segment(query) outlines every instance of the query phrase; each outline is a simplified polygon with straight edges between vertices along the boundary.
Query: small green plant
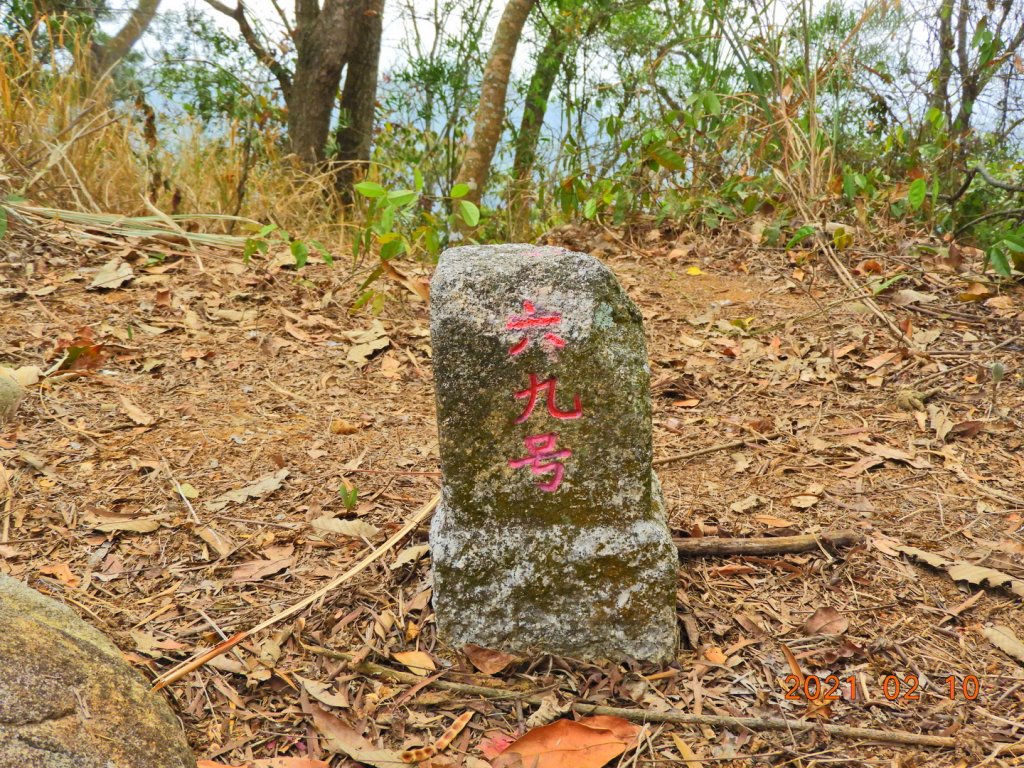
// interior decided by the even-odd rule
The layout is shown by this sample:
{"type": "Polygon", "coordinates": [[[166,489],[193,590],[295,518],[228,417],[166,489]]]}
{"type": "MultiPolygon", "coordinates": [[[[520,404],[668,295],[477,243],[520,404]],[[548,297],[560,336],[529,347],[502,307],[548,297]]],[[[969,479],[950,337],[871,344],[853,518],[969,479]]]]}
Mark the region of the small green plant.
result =
{"type": "Polygon", "coordinates": [[[333,266],[333,256],[318,240],[302,240],[294,238],[285,230],[274,224],[267,224],[255,231],[253,235],[246,239],[243,252],[243,259],[247,264],[256,253],[266,254],[275,239],[288,247],[295,261],[296,268],[300,269],[308,263],[311,247],[317,251],[328,266],[333,266]]]}
{"type": "Polygon", "coordinates": [[[358,488],[346,480],[342,480],[343,484],[337,491],[347,511],[351,512],[355,509],[359,502],[358,495],[358,488]]]}
{"type": "Polygon", "coordinates": [[[380,262],[359,287],[361,294],[356,303],[356,308],[380,297],[368,287],[387,270],[389,261],[405,254],[411,254],[420,248],[430,259],[436,259],[449,238],[450,233],[462,222],[469,227],[476,227],[480,222],[480,210],[473,202],[463,199],[470,191],[468,184],[461,183],[453,186],[447,198],[438,198],[424,193],[424,178],[417,168],[414,172],[414,189],[388,189],[376,181],[364,181],[355,185],[355,191],[368,200],[364,226],[353,244],[353,265],[357,263],[375,248],[380,262]],[[439,202],[446,203],[450,213],[441,219],[429,211],[439,202]]]}

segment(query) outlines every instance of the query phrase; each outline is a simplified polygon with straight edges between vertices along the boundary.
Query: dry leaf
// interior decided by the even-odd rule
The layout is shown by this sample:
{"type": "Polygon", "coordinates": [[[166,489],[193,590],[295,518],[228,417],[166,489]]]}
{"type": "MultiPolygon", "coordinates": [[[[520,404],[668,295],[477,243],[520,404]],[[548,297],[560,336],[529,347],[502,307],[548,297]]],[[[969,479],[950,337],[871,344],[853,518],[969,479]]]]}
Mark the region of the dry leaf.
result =
{"type": "Polygon", "coordinates": [[[78,587],[81,583],[81,579],[73,573],[67,563],[60,563],[51,565],[41,566],[38,570],[41,574],[54,576],[59,581],[69,587],[74,588],[78,587]]]}
{"type": "Polygon", "coordinates": [[[317,681],[306,678],[296,674],[292,674],[294,678],[299,681],[302,686],[310,696],[324,704],[337,708],[347,708],[349,705],[348,696],[333,692],[333,685],[330,683],[317,681]]]}
{"type": "Polygon", "coordinates": [[[154,417],[146,412],[140,407],[122,394],[119,399],[122,409],[131,420],[137,424],[144,426],[148,426],[154,423],[154,417]]]}
{"type": "Polygon", "coordinates": [[[570,704],[561,704],[558,699],[556,694],[552,693],[543,698],[537,710],[527,719],[526,724],[527,729],[536,728],[551,722],[559,717],[569,709],[570,704]]]}
{"type": "Polygon", "coordinates": [[[231,537],[217,530],[210,525],[195,526],[194,531],[200,538],[214,549],[220,558],[225,558],[235,550],[236,545],[231,537]]]}
{"type": "Polygon", "coordinates": [[[817,504],[820,499],[818,496],[809,494],[796,495],[790,499],[790,506],[797,508],[804,509],[809,508],[817,504]]]}
{"type": "Polygon", "coordinates": [[[834,608],[826,606],[818,609],[808,618],[803,627],[803,631],[808,635],[836,635],[841,634],[849,628],[849,620],[834,608]]]}
{"type": "Polygon", "coordinates": [[[726,654],[718,646],[713,646],[705,649],[703,653],[704,658],[714,664],[724,665],[727,660],[726,654]]]}
{"type": "Polygon", "coordinates": [[[382,323],[378,320],[374,320],[369,330],[344,334],[354,342],[352,347],[348,350],[346,361],[361,367],[366,364],[375,353],[390,346],[391,342],[382,323]]]}
{"type": "Polygon", "coordinates": [[[1024,664],[1024,645],[1011,628],[1003,625],[996,625],[989,627],[984,627],[982,630],[983,635],[998,648],[1011,657],[1024,664]]]}
{"type": "Polygon", "coordinates": [[[511,745],[492,762],[493,768],[511,768],[521,766],[533,768],[600,768],[634,745],[641,728],[620,718],[605,716],[596,716],[577,721],[562,719],[548,725],[533,729],[511,745]]]}
{"type": "Polygon", "coordinates": [[[282,483],[290,474],[288,469],[281,469],[276,472],[265,475],[261,477],[253,483],[240,489],[229,491],[206,503],[205,507],[211,511],[220,511],[230,503],[243,503],[251,498],[261,498],[279,489],[282,483]]]}
{"type": "Polygon", "coordinates": [[[905,306],[917,303],[924,304],[932,302],[938,298],[935,295],[921,292],[910,289],[904,289],[896,293],[892,299],[892,303],[897,306],[905,306]]]}
{"type": "Polygon", "coordinates": [[[956,563],[946,567],[946,571],[954,581],[966,581],[976,586],[1005,588],[1020,597],[1024,597],[1024,582],[998,570],[966,563],[956,563]]]}
{"type": "Polygon", "coordinates": [[[314,519],[310,524],[317,530],[349,536],[370,539],[380,531],[376,527],[360,520],[339,519],[327,516],[314,519]]]}
{"type": "Polygon", "coordinates": [[[394,768],[403,764],[400,751],[387,750],[377,748],[339,718],[315,705],[309,705],[315,729],[322,736],[326,748],[334,752],[344,754],[356,761],[380,768],[394,768]]]}
{"type": "Polygon", "coordinates": [[[197,768],[250,768],[249,764],[239,765],[231,765],[219,763],[211,760],[197,760],[197,768]]]}
{"type": "Polygon", "coordinates": [[[390,566],[390,570],[396,570],[406,564],[414,562],[431,550],[427,543],[422,545],[416,545],[408,547],[401,552],[390,566]]]}
{"type": "Polygon", "coordinates": [[[119,531],[145,533],[156,531],[160,526],[163,515],[154,517],[118,520],[93,524],[92,529],[103,532],[114,532],[119,531]]]}
{"type": "Polygon", "coordinates": [[[506,750],[514,742],[516,737],[498,732],[489,735],[478,743],[477,748],[488,760],[492,760],[506,750]]]}
{"type": "Polygon", "coordinates": [[[133,278],[134,274],[130,265],[115,257],[100,268],[87,290],[106,289],[116,289],[133,278]]]}
{"type": "Polygon", "coordinates": [[[751,495],[730,505],[730,510],[737,513],[742,513],[758,507],[763,504],[763,500],[758,495],[751,495]]]}
{"type": "Polygon", "coordinates": [[[329,762],[302,757],[277,757],[275,758],[263,759],[252,762],[250,768],[329,768],[329,762]]]}
{"type": "Polygon", "coordinates": [[[466,644],[462,649],[474,667],[483,674],[493,675],[503,670],[512,663],[519,660],[517,656],[500,651],[486,648],[471,644],[466,644]]]}
{"type": "Polygon", "coordinates": [[[954,424],[948,417],[943,409],[933,405],[928,405],[927,410],[929,418],[929,425],[935,432],[937,437],[940,441],[944,441],[953,428],[954,424]]]}
{"type": "Polygon", "coordinates": [[[294,556],[276,559],[261,559],[244,563],[235,568],[231,577],[233,581],[255,581],[274,574],[291,566],[295,561],[294,556]]]}
{"type": "Polygon", "coordinates": [[[687,768],[702,768],[703,763],[684,740],[675,734],[671,734],[674,743],[682,758],[687,768]]]}
{"type": "Polygon", "coordinates": [[[347,435],[353,434],[358,431],[359,427],[341,418],[334,418],[330,424],[330,431],[332,434],[347,435]]]}
{"type": "Polygon", "coordinates": [[[394,652],[391,657],[407,668],[414,674],[424,676],[430,672],[436,671],[436,666],[431,656],[424,652],[420,651],[407,651],[403,652],[394,652]]]}

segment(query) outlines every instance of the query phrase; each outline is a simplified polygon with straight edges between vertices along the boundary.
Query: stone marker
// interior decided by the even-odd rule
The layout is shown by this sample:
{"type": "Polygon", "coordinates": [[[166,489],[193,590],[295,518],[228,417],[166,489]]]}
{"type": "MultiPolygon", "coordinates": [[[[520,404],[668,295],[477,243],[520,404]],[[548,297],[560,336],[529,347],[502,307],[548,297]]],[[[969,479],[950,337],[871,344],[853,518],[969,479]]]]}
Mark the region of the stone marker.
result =
{"type": "Polygon", "coordinates": [[[443,489],[430,534],[434,574],[433,604],[440,633],[448,643],[587,658],[670,660],[676,651],[675,585],[678,557],[667,527],[660,486],[653,472],[649,372],[641,315],[607,268],[590,256],[552,247],[508,245],[460,247],[443,252],[431,287],[431,328],[443,489]]]}
{"type": "Polygon", "coordinates": [[[121,656],[120,652],[107,638],[65,606],[0,573],[0,768],[195,768],[196,761],[169,706],[121,656]]]}

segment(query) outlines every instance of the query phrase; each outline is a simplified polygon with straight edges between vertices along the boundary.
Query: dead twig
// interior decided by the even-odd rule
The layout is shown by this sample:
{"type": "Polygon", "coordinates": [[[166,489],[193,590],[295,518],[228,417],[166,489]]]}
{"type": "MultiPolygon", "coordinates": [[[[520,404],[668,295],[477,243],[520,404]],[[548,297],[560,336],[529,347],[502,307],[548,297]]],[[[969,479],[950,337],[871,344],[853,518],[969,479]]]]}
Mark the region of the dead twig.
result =
{"type": "Polygon", "coordinates": [[[777,432],[763,434],[757,434],[753,436],[715,445],[689,452],[668,457],[664,457],[653,461],[653,465],[658,466],[678,461],[686,460],[734,448],[742,447],[746,444],[764,442],[780,437],[783,433],[777,432]]]}
{"type": "Polygon", "coordinates": [[[822,544],[834,549],[859,545],[865,541],[864,535],[854,530],[840,530],[822,533],[780,537],[740,538],[702,537],[684,539],[673,539],[680,557],[705,557],[731,555],[758,555],[796,553],[817,550],[822,544]]]}
{"type": "Polygon", "coordinates": [[[336,588],[364,570],[391,549],[431,514],[440,500],[440,494],[437,494],[410,518],[404,526],[379,547],[371,552],[350,569],[341,574],[319,590],[248,630],[240,632],[211,649],[203,651],[160,676],[154,682],[153,689],[158,690],[178,680],[229,650],[243,640],[297,613],[314,604],[336,588]]]}
{"type": "MultiPolygon", "coordinates": [[[[873,729],[801,720],[707,715],[698,715],[678,711],[656,712],[640,709],[621,708],[576,702],[571,707],[580,714],[617,716],[638,723],[665,723],[703,725],[729,728],[740,727],[755,731],[766,730],[796,733],[816,730],[833,736],[892,744],[953,748],[957,746],[956,738],[900,731],[873,729]]],[[[526,704],[540,706],[544,698],[536,692],[520,693],[514,690],[490,688],[435,679],[432,686],[455,693],[493,699],[516,697],[526,704]]],[[[424,678],[370,662],[362,662],[354,667],[355,671],[407,684],[421,684],[424,678]]],[[[317,646],[303,645],[308,650],[331,658],[350,661],[354,655],[317,646]]]]}

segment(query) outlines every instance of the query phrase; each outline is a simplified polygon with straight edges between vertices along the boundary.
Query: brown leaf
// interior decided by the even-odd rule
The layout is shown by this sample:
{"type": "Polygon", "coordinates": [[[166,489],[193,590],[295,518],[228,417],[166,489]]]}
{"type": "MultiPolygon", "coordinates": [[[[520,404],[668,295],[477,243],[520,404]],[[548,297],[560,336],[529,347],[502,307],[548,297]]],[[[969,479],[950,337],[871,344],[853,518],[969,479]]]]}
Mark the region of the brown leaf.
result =
{"type": "Polygon", "coordinates": [[[258,498],[268,495],[280,488],[282,483],[290,474],[288,469],[282,469],[276,472],[264,475],[251,484],[242,488],[229,491],[206,503],[206,508],[212,511],[220,511],[230,503],[243,503],[251,498],[258,498]]]}
{"type": "Polygon", "coordinates": [[[59,581],[69,587],[74,588],[78,587],[81,583],[81,579],[73,573],[67,563],[59,563],[55,564],[42,566],[38,569],[41,574],[54,576],[59,581]]]}
{"type": "Polygon", "coordinates": [[[475,668],[482,673],[488,675],[493,675],[501,671],[514,662],[520,660],[517,656],[499,651],[482,647],[472,644],[468,644],[461,648],[475,668]]]}
{"type": "Polygon", "coordinates": [[[720,647],[712,646],[705,649],[703,653],[704,658],[714,664],[725,664],[727,660],[727,657],[720,647]]]}
{"type": "Polygon", "coordinates": [[[123,395],[121,395],[117,398],[121,400],[121,410],[125,412],[125,415],[134,422],[145,427],[149,426],[157,420],[141,409],[133,402],[123,395]]]}
{"type": "Polygon", "coordinates": [[[978,420],[970,420],[954,424],[949,433],[958,437],[971,438],[983,431],[985,426],[985,422],[978,420]]]}
{"type": "Polygon", "coordinates": [[[233,581],[255,581],[278,572],[293,565],[295,561],[294,557],[268,560],[264,559],[256,560],[241,564],[235,569],[231,577],[233,581]]]}
{"type": "MultiPolygon", "coordinates": [[[[755,515],[754,520],[768,527],[775,528],[787,528],[795,525],[792,521],[782,518],[766,515],[755,515]]],[[[817,501],[817,497],[810,497],[815,499],[815,503],[817,501]]]]}
{"type": "Polygon", "coordinates": [[[275,758],[256,760],[251,763],[251,768],[329,768],[329,762],[302,757],[277,757],[275,758]]]}
{"type": "Polygon", "coordinates": [[[998,648],[1011,657],[1024,664],[1024,645],[1011,628],[1001,625],[982,628],[983,635],[998,648]]]}
{"type": "Polygon", "coordinates": [[[493,768],[511,768],[522,765],[532,768],[600,768],[633,746],[640,731],[639,727],[620,718],[605,716],[596,716],[578,721],[563,719],[530,731],[511,745],[492,762],[493,768]]]}
{"type": "Polygon", "coordinates": [[[310,704],[309,708],[315,728],[323,738],[326,748],[337,753],[342,753],[356,761],[381,768],[395,768],[395,766],[402,765],[401,752],[377,748],[339,718],[329,713],[318,706],[310,704]]]}
{"type": "Polygon", "coordinates": [[[805,634],[812,635],[836,635],[841,634],[849,628],[849,621],[834,608],[826,606],[818,609],[808,618],[803,627],[805,634]]]}
{"type": "Polygon", "coordinates": [[[393,652],[392,657],[397,661],[408,668],[413,674],[424,676],[436,670],[436,665],[431,656],[424,652],[418,651],[393,652]]]}
{"type": "Polygon", "coordinates": [[[227,535],[217,530],[211,525],[201,525],[195,527],[194,531],[200,538],[214,549],[221,558],[226,557],[234,551],[236,545],[232,539],[227,535]]]}

